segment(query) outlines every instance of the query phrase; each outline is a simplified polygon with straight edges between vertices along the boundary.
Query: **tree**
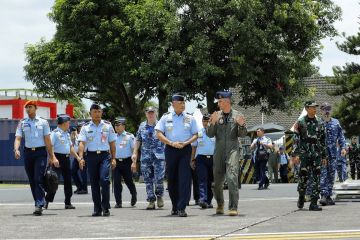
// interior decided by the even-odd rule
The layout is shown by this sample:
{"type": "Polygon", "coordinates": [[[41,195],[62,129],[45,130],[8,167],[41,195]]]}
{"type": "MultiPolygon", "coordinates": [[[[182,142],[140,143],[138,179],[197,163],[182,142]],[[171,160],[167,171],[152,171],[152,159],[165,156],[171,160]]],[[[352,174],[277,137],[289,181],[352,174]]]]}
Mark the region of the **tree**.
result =
{"type": "Polygon", "coordinates": [[[56,23],[56,33],[53,39],[47,43],[43,40],[36,44],[26,46],[27,65],[25,66],[26,78],[34,84],[38,90],[48,93],[60,99],[66,99],[76,97],[85,97],[101,103],[105,106],[105,114],[110,119],[116,116],[123,115],[127,117],[133,125],[137,126],[143,114],[144,106],[152,97],[156,96],[161,100],[160,112],[167,110],[162,102],[166,101],[168,93],[166,85],[169,78],[176,69],[169,66],[178,60],[177,50],[172,46],[176,43],[178,29],[175,14],[176,8],[165,1],[157,0],[130,1],[122,0],[103,1],[99,0],[87,1],[69,1],[57,0],[50,15],[51,20],[56,23]]]}
{"type": "MultiPolygon", "coordinates": [[[[349,137],[353,135],[360,135],[360,68],[360,64],[351,62],[346,64],[342,67],[337,66],[333,67],[334,77],[328,80],[332,83],[338,85],[339,88],[331,93],[333,95],[342,96],[342,100],[337,107],[333,115],[339,119],[344,129],[347,136],[349,137]]],[[[339,49],[342,51],[352,55],[360,55],[360,30],[357,35],[346,37],[346,41],[341,44],[337,44],[339,49]]]]}
{"type": "Polygon", "coordinates": [[[306,95],[307,91],[303,86],[302,78],[310,76],[315,72],[315,68],[311,64],[314,58],[319,57],[321,48],[320,40],[328,36],[334,36],[336,32],[332,24],[340,17],[341,10],[330,1],[290,0],[284,1],[272,0],[268,1],[256,0],[205,0],[201,1],[185,0],[176,0],[181,21],[181,47],[184,63],[177,83],[179,88],[185,89],[192,95],[199,93],[207,98],[207,106],[211,113],[215,107],[213,103],[215,92],[222,89],[238,88],[241,96],[240,105],[245,106],[261,105],[264,112],[269,112],[273,109],[285,110],[291,108],[298,98],[306,95]]]}

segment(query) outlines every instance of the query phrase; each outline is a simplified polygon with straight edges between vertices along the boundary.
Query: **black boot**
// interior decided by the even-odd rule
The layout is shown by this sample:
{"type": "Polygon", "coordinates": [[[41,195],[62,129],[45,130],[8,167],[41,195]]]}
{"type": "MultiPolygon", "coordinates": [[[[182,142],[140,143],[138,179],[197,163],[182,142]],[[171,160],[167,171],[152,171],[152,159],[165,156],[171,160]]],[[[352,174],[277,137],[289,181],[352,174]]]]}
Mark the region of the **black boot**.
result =
{"type": "Polygon", "coordinates": [[[317,205],[317,204],[312,202],[309,207],[309,211],[322,211],[322,208],[317,205]]]}
{"type": "Polygon", "coordinates": [[[305,197],[304,195],[299,195],[298,202],[297,201],[297,206],[300,210],[301,209],[304,207],[305,197]]]}
{"type": "Polygon", "coordinates": [[[324,206],[328,205],[328,202],[325,196],[322,196],[319,202],[322,206],[324,206]]]}
{"type": "Polygon", "coordinates": [[[326,198],[327,204],[328,205],[335,205],[335,203],[331,197],[330,196],[326,198]]]}

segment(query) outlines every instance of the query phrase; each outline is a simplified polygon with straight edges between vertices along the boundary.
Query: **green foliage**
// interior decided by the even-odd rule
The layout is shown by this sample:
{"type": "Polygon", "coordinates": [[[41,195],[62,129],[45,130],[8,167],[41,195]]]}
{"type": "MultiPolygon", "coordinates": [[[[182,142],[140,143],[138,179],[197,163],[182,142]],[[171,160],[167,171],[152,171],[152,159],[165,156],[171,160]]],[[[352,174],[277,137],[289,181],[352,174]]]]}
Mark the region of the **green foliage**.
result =
{"type": "Polygon", "coordinates": [[[38,90],[48,93],[61,99],[86,97],[105,105],[105,116],[110,119],[120,115],[125,116],[136,126],[141,120],[146,103],[155,96],[159,99],[159,115],[167,110],[169,93],[180,91],[186,92],[191,99],[207,99],[209,111],[214,109],[213,98],[217,90],[239,87],[241,96],[239,104],[245,106],[262,104],[264,112],[269,112],[273,109],[285,110],[297,103],[297,99],[307,93],[301,79],[317,72],[310,62],[320,54],[320,39],[337,34],[332,23],[340,17],[340,9],[329,0],[316,1],[306,0],[269,1],[255,0],[140,0],[136,1],[114,0],[57,0],[49,16],[56,24],[57,30],[53,39],[49,43],[42,40],[38,43],[26,46],[27,65],[25,66],[26,78],[34,84],[38,90]]]}

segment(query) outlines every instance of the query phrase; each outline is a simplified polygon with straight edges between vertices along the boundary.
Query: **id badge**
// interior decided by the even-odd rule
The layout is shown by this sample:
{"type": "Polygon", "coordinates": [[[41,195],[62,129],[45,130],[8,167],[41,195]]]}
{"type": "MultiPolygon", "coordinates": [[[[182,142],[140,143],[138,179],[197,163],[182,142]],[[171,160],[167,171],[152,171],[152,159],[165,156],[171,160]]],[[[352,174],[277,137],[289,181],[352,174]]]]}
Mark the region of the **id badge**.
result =
{"type": "Polygon", "coordinates": [[[106,135],[103,133],[102,132],[101,141],[103,143],[107,142],[106,141],[106,135]]]}

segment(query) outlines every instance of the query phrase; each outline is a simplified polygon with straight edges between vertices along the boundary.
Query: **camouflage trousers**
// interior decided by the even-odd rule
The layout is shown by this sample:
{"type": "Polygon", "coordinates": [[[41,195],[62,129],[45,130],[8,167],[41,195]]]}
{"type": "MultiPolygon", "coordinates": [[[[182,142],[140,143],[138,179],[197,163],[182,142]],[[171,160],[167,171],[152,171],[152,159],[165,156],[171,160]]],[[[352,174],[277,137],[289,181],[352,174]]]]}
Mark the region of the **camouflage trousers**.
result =
{"type": "Polygon", "coordinates": [[[311,202],[316,203],[319,198],[320,186],[319,187],[320,178],[320,174],[321,168],[320,170],[321,161],[320,157],[302,156],[300,156],[300,162],[301,160],[300,167],[299,175],[298,190],[300,196],[301,196],[305,195],[307,187],[308,182],[310,179],[311,185],[311,191],[308,193],[311,197],[311,202]]]}
{"type": "Polygon", "coordinates": [[[321,168],[320,185],[320,190],[321,196],[330,197],[332,196],[332,191],[334,183],[336,167],[337,154],[336,150],[337,149],[328,151],[328,159],[326,166],[322,166],[321,168]]]}
{"type": "Polygon", "coordinates": [[[349,160],[351,176],[351,177],[354,181],[357,174],[357,179],[360,179],[360,158],[353,158],[349,159],[349,160]]]}
{"type": "Polygon", "coordinates": [[[165,173],[165,160],[163,159],[159,159],[154,156],[150,157],[152,158],[142,159],[141,162],[141,171],[144,178],[144,182],[146,186],[147,200],[149,202],[157,201],[156,200],[157,197],[162,197],[164,193],[164,186],[163,182],[165,173]]]}
{"type": "Polygon", "coordinates": [[[338,177],[340,182],[342,182],[346,180],[347,180],[347,166],[346,162],[337,162],[336,169],[338,177]]]}

